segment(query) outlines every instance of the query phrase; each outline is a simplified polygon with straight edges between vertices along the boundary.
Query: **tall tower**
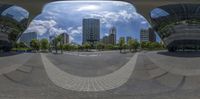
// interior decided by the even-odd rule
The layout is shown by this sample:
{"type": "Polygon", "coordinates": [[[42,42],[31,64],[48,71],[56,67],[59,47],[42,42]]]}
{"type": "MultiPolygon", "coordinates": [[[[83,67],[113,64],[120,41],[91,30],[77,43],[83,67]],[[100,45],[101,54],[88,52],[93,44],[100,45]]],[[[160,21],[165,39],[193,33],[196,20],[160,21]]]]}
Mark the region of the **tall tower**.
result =
{"type": "Polygon", "coordinates": [[[62,44],[68,44],[69,42],[69,35],[66,33],[61,33],[63,34],[59,34],[63,37],[62,44]]]}
{"type": "Polygon", "coordinates": [[[93,47],[99,40],[100,42],[100,21],[99,19],[89,18],[87,19],[83,19],[82,24],[83,28],[82,33],[83,31],[83,42],[81,43],[85,44],[83,43],[88,43],[92,45],[93,47]]]}
{"type": "Polygon", "coordinates": [[[140,37],[140,41],[143,42],[148,42],[148,41],[152,42],[156,42],[156,38],[155,31],[151,28],[147,29],[141,29],[140,37]]]}
{"type": "Polygon", "coordinates": [[[110,28],[109,33],[109,44],[115,45],[116,43],[116,35],[117,31],[115,27],[111,27],[113,28],[110,28]]]}

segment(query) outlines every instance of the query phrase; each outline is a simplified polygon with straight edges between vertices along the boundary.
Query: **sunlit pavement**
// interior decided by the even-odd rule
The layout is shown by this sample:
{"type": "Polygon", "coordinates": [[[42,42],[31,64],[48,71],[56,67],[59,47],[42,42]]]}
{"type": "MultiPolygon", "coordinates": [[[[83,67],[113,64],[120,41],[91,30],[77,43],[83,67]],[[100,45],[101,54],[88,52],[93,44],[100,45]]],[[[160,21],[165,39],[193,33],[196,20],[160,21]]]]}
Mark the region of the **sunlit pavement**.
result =
{"type": "Polygon", "coordinates": [[[119,52],[107,52],[108,55],[106,55],[102,52],[100,56],[82,56],[83,59],[89,58],[89,59],[101,57],[103,61],[109,60],[113,56],[113,61],[117,63],[115,68],[114,63],[109,63],[107,64],[103,63],[102,68],[100,63],[90,62],[99,69],[92,68],[93,65],[85,65],[89,63],[84,63],[84,65],[79,66],[80,63],[73,65],[69,65],[78,62],[76,61],[81,61],[81,58],[78,59],[76,55],[71,55],[65,54],[61,55],[47,54],[32,53],[20,54],[15,55],[6,57],[0,57],[0,69],[8,70],[5,72],[0,71],[0,98],[3,99],[69,99],[199,99],[200,88],[200,77],[198,72],[199,68],[200,53],[196,52],[188,53],[169,53],[165,51],[160,51],[158,52],[143,52],[131,54],[124,54],[120,55],[119,52]],[[80,79],[101,77],[105,77],[106,75],[115,75],[108,80],[108,78],[101,80],[97,83],[94,83],[95,80],[90,80],[85,84],[80,82],[85,80],[80,80],[80,79]],[[85,74],[84,71],[90,71],[88,69],[100,72],[101,70],[106,72],[100,73],[90,72],[85,74]],[[77,79],[71,79],[67,78],[70,73],[71,77],[79,77],[79,83],[77,83],[77,79]],[[72,89],[67,86],[68,82],[74,83],[72,89]],[[120,71],[127,66],[127,69],[124,69],[123,73],[115,73],[116,71],[120,71]],[[121,74],[117,80],[115,74],[121,74]],[[114,83],[110,83],[111,79],[115,79],[114,83]],[[118,62],[117,58],[119,58],[119,56],[122,63],[118,62]],[[70,59],[71,63],[63,61],[70,59]],[[56,76],[59,82],[53,80],[56,76]],[[121,82],[116,82],[121,79],[125,80],[121,82]],[[106,89],[106,85],[108,90],[99,90],[102,89],[106,89]],[[126,65],[128,61],[131,65],[126,65]],[[79,89],[82,85],[83,90],[79,89]],[[87,70],[85,68],[80,66],[86,66],[87,70]],[[134,65],[134,60],[137,62],[134,65]],[[79,90],[72,90],[78,88],[79,90]],[[53,79],[50,77],[55,76],[53,79]],[[13,65],[17,63],[17,66],[13,65]],[[111,67],[110,64],[114,64],[111,67]],[[130,71],[132,67],[133,71],[130,71]],[[73,81],[75,82],[70,82],[69,80],[73,81]],[[119,63],[121,65],[117,65],[119,63]],[[75,69],[79,69],[79,71],[75,69]]]}
{"type": "MultiPolygon", "coordinates": [[[[126,63],[121,68],[117,70],[112,72],[112,73],[100,76],[87,77],[83,77],[75,75],[65,72],[57,67],[52,63],[48,60],[44,54],[42,54],[42,59],[47,73],[52,82],[54,82],[56,85],[65,89],[73,90],[78,91],[85,91],[92,92],[103,91],[113,89],[118,87],[122,85],[127,82],[131,75],[135,67],[136,61],[138,54],[137,52],[135,56],[134,56],[126,63]]],[[[105,62],[104,60],[97,60],[96,58],[96,61],[101,61],[102,63],[106,63],[105,62]]],[[[92,67],[96,67],[94,63],[93,65],[92,62],[88,62],[94,66],[92,67]]],[[[81,59],[78,59],[74,58],[74,61],[78,61],[81,59]]],[[[82,72],[88,72],[83,70],[82,70],[82,72]]],[[[112,60],[109,61],[113,61],[112,56],[111,58],[112,60]]],[[[82,66],[85,66],[83,63],[82,66]]],[[[88,60],[92,61],[89,59],[88,59],[88,60]]],[[[91,71],[93,70],[91,69],[90,69],[91,71]]],[[[66,67],[68,66],[67,64],[66,67]]],[[[106,56],[105,54],[104,56],[106,56]]],[[[95,61],[94,59],[93,61],[95,61]]],[[[85,62],[87,62],[86,60],[85,62]]],[[[92,76],[91,74],[90,76],[92,76]]]]}

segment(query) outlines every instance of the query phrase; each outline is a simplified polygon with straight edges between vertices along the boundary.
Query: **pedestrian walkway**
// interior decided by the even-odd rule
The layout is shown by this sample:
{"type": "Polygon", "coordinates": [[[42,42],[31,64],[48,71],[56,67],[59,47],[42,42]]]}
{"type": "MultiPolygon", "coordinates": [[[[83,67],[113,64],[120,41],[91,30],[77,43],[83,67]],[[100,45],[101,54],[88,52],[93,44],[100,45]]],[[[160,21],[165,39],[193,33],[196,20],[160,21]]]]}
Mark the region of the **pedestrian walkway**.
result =
{"type": "Polygon", "coordinates": [[[50,61],[49,61],[45,55],[45,54],[40,55],[42,56],[42,60],[44,64],[45,69],[51,81],[55,83],[54,84],[65,89],[79,91],[91,91],[89,92],[98,91],[103,91],[113,89],[119,87],[128,81],[135,67],[135,66],[137,59],[139,53],[137,53],[130,59],[131,60],[118,70],[114,72],[103,76],[91,77],[82,77],[70,74],[61,70],[57,67],[50,61]]]}

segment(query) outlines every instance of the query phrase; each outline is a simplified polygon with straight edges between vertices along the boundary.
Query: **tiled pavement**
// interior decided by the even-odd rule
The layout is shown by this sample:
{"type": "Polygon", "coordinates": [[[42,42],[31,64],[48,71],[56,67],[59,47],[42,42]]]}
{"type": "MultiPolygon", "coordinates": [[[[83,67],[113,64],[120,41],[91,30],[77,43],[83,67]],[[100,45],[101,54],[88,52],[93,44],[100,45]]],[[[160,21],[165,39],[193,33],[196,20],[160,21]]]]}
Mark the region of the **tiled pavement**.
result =
{"type": "MultiPolygon", "coordinates": [[[[0,79],[0,98],[3,99],[199,99],[200,97],[199,92],[200,94],[199,81],[200,83],[199,76],[195,72],[195,75],[181,75],[179,72],[175,73],[170,71],[171,69],[160,68],[164,65],[156,65],[163,61],[170,65],[169,61],[173,64],[177,63],[179,67],[182,62],[182,65],[188,68],[182,60],[178,59],[181,57],[167,56],[161,56],[164,54],[159,54],[152,52],[148,52],[146,53],[139,53],[136,64],[134,69],[130,77],[127,82],[122,85],[110,90],[97,92],[81,92],[68,90],[55,85],[55,83],[51,81],[47,74],[41,58],[40,54],[31,54],[23,56],[22,58],[18,57],[19,62],[21,60],[21,66],[15,70],[11,71],[1,74],[0,79]],[[26,63],[22,61],[23,59],[27,59],[26,63]],[[159,59],[159,62],[153,61],[159,59]],[[177,61],[172,61],[172,59],[175,60],[177,61]],[[166,59],[163,58],[166,57],[166,59]]],[[[199,57],[192,57],[184,59],[197,64],[199,57]]],[[[192,66],[189,70],[198,69],[198,67],[192,66]]],[[[11,57],[10,61],[14,60],[11,57]]],[[[3,65],[0,66],[4,67],[3,65]]],[[[178,67],[176,68],[182,68],[178,67]]]]}

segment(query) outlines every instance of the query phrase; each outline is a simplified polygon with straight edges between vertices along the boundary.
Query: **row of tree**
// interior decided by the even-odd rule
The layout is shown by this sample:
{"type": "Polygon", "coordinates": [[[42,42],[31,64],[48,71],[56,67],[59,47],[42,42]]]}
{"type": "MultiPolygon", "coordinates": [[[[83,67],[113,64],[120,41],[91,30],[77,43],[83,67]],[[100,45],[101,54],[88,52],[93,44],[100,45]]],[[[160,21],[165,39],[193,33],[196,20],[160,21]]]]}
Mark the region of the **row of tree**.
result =
{"type": "MultiPolygon", "coordinates": [[[[101,42],[97,43],[95,47],[93,45],[93,47],[88,43],[86,43],[82,45],[67,44],[63,44],[63,40],[62,36],[57,36],[50,45],[49,41],[46,39],[40,39],[42,40],[33,39],[30,43],[30,48],[31,46],[32,50],[39,51],[50,51],[55,50],[57,54],[59,49],[60,50],[62,54],[64,50],[67,51],[89,51],[94,48],[100,51],[109,50],[120,50],[120,53],[125,52],[128,50],[130,52],[134,52],[138,50],[136,49],[142,48],[140,49],[150,50],[163,49],[165,48],[163,44],[156,42],[142,42],[140,43],[136,40],[130,39],[126,44],[125,39],[126,38],[120,38],[119,43],[114,45],[110,44],[106,44],[102,43],[101,42]]],[[[25,43],[20,43],[17,45],[21,47],[19,48],[26,47],[24,44],[25,43]]]]}
{"type": "Polygon", "coordinates": [[[156,42],[142,42],[140,43],[141,49],[150,50],[156,50],[165,49],[165,48],[164,44],[156,42]]]}

